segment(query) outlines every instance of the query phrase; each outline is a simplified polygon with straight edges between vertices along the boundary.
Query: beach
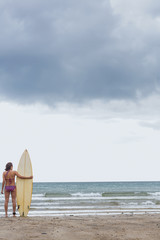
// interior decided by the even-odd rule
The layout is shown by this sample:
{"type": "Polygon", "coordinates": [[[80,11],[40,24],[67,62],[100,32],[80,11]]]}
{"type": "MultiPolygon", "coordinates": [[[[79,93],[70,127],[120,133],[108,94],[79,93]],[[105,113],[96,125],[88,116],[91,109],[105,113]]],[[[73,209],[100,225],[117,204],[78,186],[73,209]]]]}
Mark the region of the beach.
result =
{"type": "Polygon", "coordinates": [[[83,216],[43,217],[10,217],[6,218],[2,217],[0,219],[0,240],[7,240],[12,238],[14,240],[28,240],[30,239],[49,240],[53,239],[58,240],[109,240],[160,240],[160,214],[134,214],[136,215],[120,214],[122,215],[102,216],[83,216]]]}

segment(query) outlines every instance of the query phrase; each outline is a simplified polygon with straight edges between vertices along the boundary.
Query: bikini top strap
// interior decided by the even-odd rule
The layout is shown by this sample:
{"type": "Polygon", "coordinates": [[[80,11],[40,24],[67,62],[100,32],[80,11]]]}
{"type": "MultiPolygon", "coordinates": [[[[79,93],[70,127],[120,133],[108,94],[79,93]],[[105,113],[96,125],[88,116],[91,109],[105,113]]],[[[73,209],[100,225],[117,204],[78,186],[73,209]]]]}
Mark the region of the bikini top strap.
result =
{"type": "Polygon", "coordinates": [[[5,180],[7,176],[10,170],[8,170],[5,176],[5,180]]]}

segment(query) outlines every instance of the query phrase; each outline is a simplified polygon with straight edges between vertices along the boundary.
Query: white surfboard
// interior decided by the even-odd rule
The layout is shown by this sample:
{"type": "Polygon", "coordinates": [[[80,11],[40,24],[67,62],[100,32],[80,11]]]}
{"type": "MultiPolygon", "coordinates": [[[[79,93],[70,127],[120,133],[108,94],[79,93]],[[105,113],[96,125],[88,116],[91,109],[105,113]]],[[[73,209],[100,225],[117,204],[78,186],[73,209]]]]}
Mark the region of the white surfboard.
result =
{"type": "MultiPolygon", "coordinates": [[[[17,177],[16,182],[16,187],[17,201],[17,205],[20,216],[27,216],[30,208],[32,198],[33,180],[34,179],[21,179],[17,177]]],[[[27,150],[25,150],[22,155],[19,162],[18,168],[17,170],[19,174],[26,177],[33,176],[32,166],[29,154],[27,150]]]]}

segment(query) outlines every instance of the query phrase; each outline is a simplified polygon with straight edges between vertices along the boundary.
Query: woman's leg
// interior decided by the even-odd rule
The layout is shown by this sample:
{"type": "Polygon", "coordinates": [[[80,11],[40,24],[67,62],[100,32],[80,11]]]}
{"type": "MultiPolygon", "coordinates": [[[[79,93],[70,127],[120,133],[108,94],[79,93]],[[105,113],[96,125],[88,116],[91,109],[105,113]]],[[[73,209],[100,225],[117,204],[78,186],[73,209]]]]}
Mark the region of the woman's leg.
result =
{"type": "MultiPolygon", "coordinates": [[[[16,189],[15,189],[11,192],[11,196],[12,196],[13,213],[15,213],[16,212],[16,189]]],[[[14,214],[15,215],[15,214],[14,214]]]]}
{"type": "Polygon", "coordinates": [[[7,192],[5,189],[5,214],[7,218],[8,214],[7,211],[8,213],[8,205],[10,192],[7,192]]]}

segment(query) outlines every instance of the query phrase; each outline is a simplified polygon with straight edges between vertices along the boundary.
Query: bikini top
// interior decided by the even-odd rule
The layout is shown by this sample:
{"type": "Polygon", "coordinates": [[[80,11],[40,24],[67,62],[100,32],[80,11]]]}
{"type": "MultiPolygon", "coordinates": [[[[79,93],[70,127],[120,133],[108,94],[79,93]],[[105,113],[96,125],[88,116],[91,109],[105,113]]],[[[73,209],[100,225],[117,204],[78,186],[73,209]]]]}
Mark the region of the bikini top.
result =
{"type": "Polygon", "coordinates": [[[15,179],[13,178],[6,179],[8,178],[6,178],[10,170],[8,171],[7,172],[5,176],[5,179],[8,180],[9,180],[9,184],[11,184],[13,182],[11,181],[15,179]]]}

